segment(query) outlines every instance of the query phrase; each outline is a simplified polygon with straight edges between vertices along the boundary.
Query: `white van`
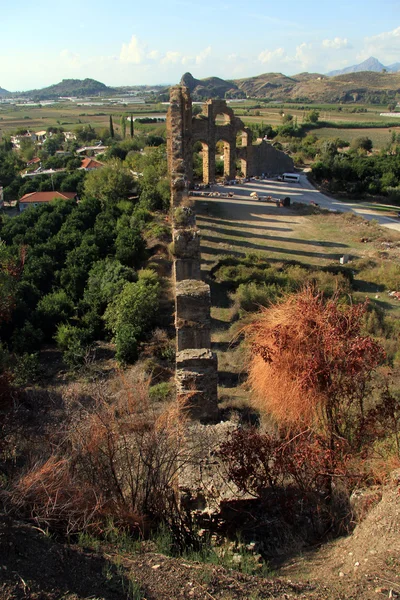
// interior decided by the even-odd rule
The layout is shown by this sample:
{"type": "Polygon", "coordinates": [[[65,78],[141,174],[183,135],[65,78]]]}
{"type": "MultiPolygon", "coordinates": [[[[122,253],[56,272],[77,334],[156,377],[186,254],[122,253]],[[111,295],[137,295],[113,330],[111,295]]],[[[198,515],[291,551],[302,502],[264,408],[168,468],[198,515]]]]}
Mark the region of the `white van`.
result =
{"type": "Polygon", "coordinates": [[[295,183],[299,183],[300,179],[300,175],[295,173],[284,173],[282,176],[283,181],[285,181],[295,183]]]}

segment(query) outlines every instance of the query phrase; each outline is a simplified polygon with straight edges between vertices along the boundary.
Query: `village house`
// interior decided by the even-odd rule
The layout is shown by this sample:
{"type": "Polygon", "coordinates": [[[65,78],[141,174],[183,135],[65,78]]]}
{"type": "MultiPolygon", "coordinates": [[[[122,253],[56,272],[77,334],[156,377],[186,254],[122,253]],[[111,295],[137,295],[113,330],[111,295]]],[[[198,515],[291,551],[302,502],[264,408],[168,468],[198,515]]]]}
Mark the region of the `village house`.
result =
{"type": "Polygon", "coordinates": [[[77,199],[77,194],[74,192],[72,192],[44,191],[46,192],[32,192],[24,195],[19,201],[19,211],[22,212],[31,206],[35,207],[44,203],[48,203],[52,201],[57,199],[68,200],[73,199],[77,199]]]}
{"type": "Polygon", "coordinates": [[[87,171],[98,169],[104,166],[104,164],[90,157],[85,157],[87,158],[82,159],[82,161],[80,169],[87,171]]]}

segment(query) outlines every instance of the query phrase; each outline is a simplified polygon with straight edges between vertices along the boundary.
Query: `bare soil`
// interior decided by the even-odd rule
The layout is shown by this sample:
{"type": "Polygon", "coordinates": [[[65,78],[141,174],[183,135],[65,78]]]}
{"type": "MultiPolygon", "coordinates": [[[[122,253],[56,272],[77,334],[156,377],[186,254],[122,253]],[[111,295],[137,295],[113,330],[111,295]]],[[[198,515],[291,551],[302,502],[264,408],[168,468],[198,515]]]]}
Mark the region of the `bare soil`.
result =
{"type": "Polygon", "coordinates": [[[218,566],[189,561],[182,558],[172,558],[156,553],[151,542],[144,542],[137,553],[123,554],[106,544],[97,552],[58,542],[40,529],[28,524],[15,521],[6,516],[0,517],[0,599],[71,600],[110,600],[125,598],[137,600],[171,600],[185,598],[189,599],[259,600],[264,599],[367,600],[400,597],[400,479],[398,476],[385,491],[382,498],[350,535],[295,559],[281,569],[277,576],[268,579],[244,574],[218,566]]]}

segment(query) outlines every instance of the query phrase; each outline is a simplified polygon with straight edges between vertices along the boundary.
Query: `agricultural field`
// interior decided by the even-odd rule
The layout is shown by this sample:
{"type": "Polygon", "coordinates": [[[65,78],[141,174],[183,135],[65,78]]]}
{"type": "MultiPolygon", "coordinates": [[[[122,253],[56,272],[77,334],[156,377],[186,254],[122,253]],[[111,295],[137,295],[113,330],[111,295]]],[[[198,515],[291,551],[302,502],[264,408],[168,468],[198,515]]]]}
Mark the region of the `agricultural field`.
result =
{"type": "Polygon", "coordinates": [[[121,115],[128,115],[133,114],[134,117],[144,117],[165,116],[167,106],[158,104],[137,104],[94,106],[78,106],[74,103],[62,103],[53,105],[35,106],[24,106],[0,105],[0,139],[5,135],[10,135],[17,129],[24,128],[32,130],[46,129],[50,126],[61,126],[66,130],[72,129],[81,124],[89,125],[97,129],[109,128],[109,118],[112,114],[115,132],[120,133],[120,126],[119,122],[121,115]]]}
{"type": "Polygon", "coordinates": [[[329,139],[333,137],[337,137],[347,141],[351,144],[352,140],[362,137],[367,137],[371,139],[375,149],[381,149],[387,146],[391,141],[393,132],[400,135],[400,121],[398,127],[386,128],[362,128],[356,129],[342,128],[330,128],[324,127],[312,130],[313,132],[319,139],[329,139]]]}

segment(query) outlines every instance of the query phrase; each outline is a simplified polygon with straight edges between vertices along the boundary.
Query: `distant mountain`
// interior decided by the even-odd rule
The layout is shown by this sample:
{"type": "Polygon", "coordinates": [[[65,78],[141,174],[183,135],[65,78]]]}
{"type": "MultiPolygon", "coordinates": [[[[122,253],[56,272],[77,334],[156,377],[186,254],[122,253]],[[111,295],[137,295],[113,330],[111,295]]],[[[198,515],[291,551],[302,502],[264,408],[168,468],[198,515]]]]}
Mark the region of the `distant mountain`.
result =
{"type": "Polygon", "coordinates": [[[10,92],[9,92],[3,88],[1,86],[0,89],[0,97],[2,97],[6,96],[10,94],[10,92]]]}
{"type": "Polygon", "coordinates": [[[386,66],[388,67],[386,68],[392,72],[399,72],[400,70],[400,62],[399,62],[386,66]]]}
{"type": "Polygon", "coordinates": [[[355,65],[339,70],[335,70],[328,73],[327,75],[331,77],[334,76],[360,72],[366,71],[373,72],[384,72],[385,70],[388,72],[396,72],[400,71],[400,63],[395,63],[389,66],[385,66],[377,59],[373,57],[369,57],[369,58],[359,64],[355,65]]]}
{"type": "Polygon", "coordinates": [[[22,96],[38,99],[51,99],[63,96],[78,96],[76,97],[102,95],[116,92],[114,88],[111,88],[100,82],[92,79],[86,79],[82,80],[76,79],[64,79],[61,82],[42,89],[37,89],[23,92],[22,96]]]}
{"type": "Polygon", "coordinates": [[[194,100],[202,100],[210,98],[246,98],[245,92],[239,90],[238,86],[234,83],[217,77],[211,77],[201,80],[195,79],[190,73],[186,73],[182,76],[180,84],[188,87],[194,100]]]}

